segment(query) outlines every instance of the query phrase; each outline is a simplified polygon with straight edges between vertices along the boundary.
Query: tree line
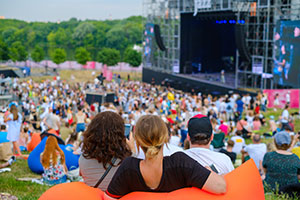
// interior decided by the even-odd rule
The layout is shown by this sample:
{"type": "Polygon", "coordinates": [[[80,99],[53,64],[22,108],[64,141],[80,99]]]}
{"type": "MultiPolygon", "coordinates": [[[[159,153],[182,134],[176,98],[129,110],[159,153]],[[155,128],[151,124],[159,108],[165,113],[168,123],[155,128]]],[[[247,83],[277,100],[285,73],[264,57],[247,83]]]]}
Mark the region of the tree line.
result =
{"type": "Polygon", "coordinates": [[[49,22],[28,22],[12,19],[0,19],[0,60],[5,61],[9,60],[16,61],[24,61],[28,59],[39,62],[45,59],[51,59],[54,63],[59,64],[67,60],[75,60],[81,64],[86,64],[87,61],[97,61],[112,66],[121,61],[127,62],[132,66],[139,66],[141,63],[141,53],[133,50],[133,45],[142,45],[143,23],[143,17],[139,16],[135,16],[120,20],[107,20],[103,21],[91,20],[82,21],[72,18],[68,21],[64,21],[59,23],[49,22]]]}

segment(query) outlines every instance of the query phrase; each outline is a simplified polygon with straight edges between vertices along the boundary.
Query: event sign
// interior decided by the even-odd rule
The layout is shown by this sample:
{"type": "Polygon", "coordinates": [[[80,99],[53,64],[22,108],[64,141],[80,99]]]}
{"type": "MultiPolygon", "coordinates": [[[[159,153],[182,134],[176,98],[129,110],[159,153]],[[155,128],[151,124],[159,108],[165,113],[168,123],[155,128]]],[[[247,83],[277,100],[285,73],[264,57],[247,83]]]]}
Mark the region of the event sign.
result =
{"type": "Polygon", "coordinates": [[[268,108],[273,108],[275,107],[274,103],[275,97],[278,93],[279,106],[277,107],[283,108],[286,104],[288,95],[290,95],[290,108],[299,108],[299,94],[300,90],[298,89],[268,89],[263,91],[263,93],[267,95],[268,101],[268,108]]]}
{"type": "Polygon", "coordinates": [[[212,8],[211,7],[211,0],[194,0],[194,16],[196,16],[198,11],[198,9],[212,8]]]}

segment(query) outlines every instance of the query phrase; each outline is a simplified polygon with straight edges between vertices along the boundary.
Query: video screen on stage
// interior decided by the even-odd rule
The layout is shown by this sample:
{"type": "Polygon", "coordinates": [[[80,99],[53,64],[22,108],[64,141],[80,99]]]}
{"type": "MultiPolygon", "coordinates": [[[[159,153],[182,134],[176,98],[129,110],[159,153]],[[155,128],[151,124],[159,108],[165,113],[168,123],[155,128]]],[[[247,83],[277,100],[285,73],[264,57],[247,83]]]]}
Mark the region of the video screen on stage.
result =
{"type": "Polygon", "coordinates": [[[273,69],[274,76],[274,80],[275,84],[282,86],[300,87],[300,20],[296,21],[278,21],[276,25],[276,30],[274,38],[274,71],[273,69]]]}
{"type": "Polygon", "coordinates": [[[147,67],[151,67],[152,63],[151,60],[153,52],[154,36],[154,24],[150,23],[148,23],[145,25],[144,36],[145,40],[143,44],[144,46],[144,58],[146,62],[147,67]]]}
{"type": "Polygon", "coordinates": [[[195,16],[191,13],[185,13],[181,14],[181,61],[180,65],[181,69],[181,73],[186,73],[182,71],[192,71],[192,73],[220,73],[223,69],[226,72],[234,72],[235,68],[236,47],[235,36],[235,25],[238,23],[234,14],[229,12],[219,13],[215,16],[206,16],[207,14],[202,13],[195,16]],[[190,68],[193,70],[182,70],[185,68],[190,68]]]}

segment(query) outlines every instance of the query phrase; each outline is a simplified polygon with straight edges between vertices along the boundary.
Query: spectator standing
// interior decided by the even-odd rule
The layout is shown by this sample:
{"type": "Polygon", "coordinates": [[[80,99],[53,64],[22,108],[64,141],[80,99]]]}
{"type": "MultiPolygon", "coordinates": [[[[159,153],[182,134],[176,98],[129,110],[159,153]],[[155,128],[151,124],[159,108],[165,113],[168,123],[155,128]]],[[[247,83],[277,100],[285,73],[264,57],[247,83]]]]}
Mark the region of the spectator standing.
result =
{"type": "Polygon", "coordinates": [[[281,116],[281,120],[282,126],[281,130],[284,130],[285,126],[288,126],[289,124],[289,112],[288,110],[289,106],[290,105],[286,104],[281,116]]]}
{"type": "Polygon", "coordinates": [[[18,142],[19,138],[20,138],[20,134],[22,122],[22,117],[17,108],[15,104],[12,104],[10,107],[10,113],[7,113],[4,118],[4,122],[6,122],[8,126],[7,133],[7,139],[11,142],[13,143],[13,153],[17,153],[18,156],[22,156],[18,142]]]}
{"type": "Polygon", "coordinates": [[[87,118],[85,113],[82,111],[82,107],[80,105],[78,108],[78,111],[75,116],[76,122],[77,123],[76,126],[76,131],[77,133],[82,132],[86,131],[85,130],[85,128],[86,118],[87,118]]]}
{"type": "Polygon", "coordinates": [[[290,95],[290,91],[288,91],[288,93],[286,95],[286,104],[289,105],[290,105],[290,99],[291,99],[290,95]]]}
{"type": "Polygon", "coordinates": [[[239,97],[236,102],[237,111],[239,115],[239,119],[243,118],[242,117],[243,112],[244,108],[244,104],[241,98],[239,97]]]}

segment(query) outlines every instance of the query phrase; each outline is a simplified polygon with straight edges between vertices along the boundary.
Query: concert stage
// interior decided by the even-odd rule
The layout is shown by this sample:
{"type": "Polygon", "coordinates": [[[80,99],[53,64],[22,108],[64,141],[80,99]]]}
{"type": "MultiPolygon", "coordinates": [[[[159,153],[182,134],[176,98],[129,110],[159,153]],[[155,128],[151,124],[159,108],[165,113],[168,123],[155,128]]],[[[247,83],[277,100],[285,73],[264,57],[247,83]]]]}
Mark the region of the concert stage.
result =
{"type": "Polygon", "coordinates": [[[155,83],[161,85],[163,81],[164,82],[166,82],[162,85],[170,86],[173,88],[187,92],[193,92],[193,89],[195,93],[201,92],[202,94],[225,95],[223,94],[234,93],[245,94],[250,93],[252,93],[244,90],[236,89],[235,88],[235,87],[228,84],[223,84],[220,82],[208,80],[203,76],[203,78],[201,74],[197,76],[198,75],[178,74],[174,74],[166,73],[155,71],[149,68],[144,67],[143,70],[143,82],[152,83],[152,80],[154,77],[155,83]]]}
{"type": "Polygon", "coordinates": [[[261,1],[221,0],[181,0],[163,1],[144,0],[144,9],[146,20],[144,34],[143,66],[147,68],[143,72],[145,82],[157,73],[157,83],[167,78],[171,80],[172,85],[177,86],[176,80],[188,84],[188,88],[182,84],[181,88],[186,90],[192,85],[199,88],[203,91],[213,91],[222,93],[226,91],[243,88],[247,90],[257,90],[289,87],[300,88],[300,59],[299,55],[300,51],[300,0],[286,1],[261,1]],[[220,83],[220,73],[223,69],[225,73],[226,85],[220,83]],[[151,73],[146,75],[145,71],[151,73]]]}

